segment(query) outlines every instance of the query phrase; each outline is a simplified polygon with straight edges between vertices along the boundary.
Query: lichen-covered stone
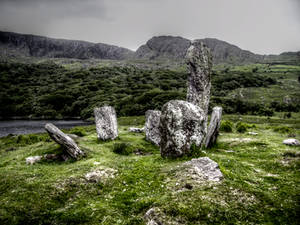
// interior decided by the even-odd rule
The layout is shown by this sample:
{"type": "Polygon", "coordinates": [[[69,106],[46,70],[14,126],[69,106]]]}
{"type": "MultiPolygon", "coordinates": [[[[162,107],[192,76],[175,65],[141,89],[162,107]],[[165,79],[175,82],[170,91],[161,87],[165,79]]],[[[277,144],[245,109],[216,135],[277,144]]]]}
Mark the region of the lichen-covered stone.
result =
{"type": "Polygon", "coordinates": [[[222,180],[223,179],[223,175],[219,168],[218,164],[214,161],[207,157],[200,157],[202,158],[191,159],[193,160],[184,163],[184,165],[189,167],[193,169],[194,172],[193,173],[197,175],[199,178],[199,180],[207,181],[211,181],[218,182],[222,180]]]}
{"type": "Polygon", "coordinates": [[[219,134],[219,130],[221,122],[222,114],[222,107],[214,107],[213,110],[210,122],[205,140],[205,147],[208,148],[212,147],[216,142],[219,134]]]}
{"type": "Polygon", "coordinates": [[[212,61],[212,57],[209,49],[200,41],[196,40],[197,41],[193,41],[191,45],[187,51],[186,58],[186,62],[188,66],[189,74],[187,80],[188,80],[187,89],[187,101],[192,103],[200,107],[204,111],[205,115],[205,121],[207,122],[208,107],[210,99],[211,79],[212,61]]]}
{"type": "Polygon", "coordinates": [[[190,152],[190,149],[193,143],[194,144],[199,147],[202,143],[206,133],[204,123],[204,114],[203,110],[199,107],[191,103],[185,101],[177,100],[172,100],[164,105],[162,109],[162,113],[160,118],[160,122],[159,129],[161,137],[160,148],[162,157],[180,157],[190,152]]]}
{"type": "Polygon", "coordinates": [[[160,121],[161,111],[153,110],[149,110],[146,112],[145,129],[146,140],[151,142],[156,145],[159,145],[160,143],[161,138],[160,136],[159,125],[160,121]]]}
{"type": "Polygon", "coordinates": [[[73,139],[66,134],[64,133],[54,125],[50,123],[45,124],[45,128],[51,138],[57,143],[62,146],[65,152],[70,156],[75,159],[78,159],[85,155],[85,154],[77,145],[73,139]]]}
{"type": "Polygon", "coordinates": [[[103,140],[113,140],[118,137],[118,129],[116,113],[114,108],[110,106],[103,106],[105,107],[96,108],[95,107],[94,112],[96,128],[98,139],[103,140]]]}

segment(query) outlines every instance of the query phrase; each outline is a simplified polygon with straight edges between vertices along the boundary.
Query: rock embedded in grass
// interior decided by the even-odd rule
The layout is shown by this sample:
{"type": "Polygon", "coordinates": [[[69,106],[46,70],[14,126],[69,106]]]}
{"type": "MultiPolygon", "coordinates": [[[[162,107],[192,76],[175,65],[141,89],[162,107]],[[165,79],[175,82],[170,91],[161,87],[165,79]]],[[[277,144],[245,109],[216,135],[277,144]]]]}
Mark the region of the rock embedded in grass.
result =
{"type": "Polygon", "coordinates": [[[117,118],[116,113],[114,108],[110,106],[103,106],[105,107],[95,108],[94,111],[95,120],[97,135],[98,139],[103,141],[116,139],[118,136],[118,131],[117,118]]]}
{"type": "Polygon", "coordinates": [[[221,122],[222,114],[222,107],[214,107],[213,110],[210,122],[205,140],[205,147],[208,148],[212,147],[216,142],[219,134],[219,130],[221,122]]]}
{"type": "Polygon", "coordinates": [[[130,132],[137,133],[143,133],[145,129],[145,127],[141,128],[131,127],[127,130],[130,132]]]}
{"type": "Polygon", "coordinates": [[[159,129],[159,125],[160,121],[161,111],[155,110],[148,110],[145,115],[146,116],[145,125],[145,130],[146,140],[151,142],[156,145],[159,145],[161,140],[160,132],[159,129]]]}
{"type": "Polygon", "coordinates": [[[206,134],[204,125],[205,121],[204,114],[203,110],[199,107],[191,103],[185,101],[177,100],[173,100],[163,105],[159,128],[161,136],[160,149],[162,157],[167,157],[174,158],[183,156],[188,154],[192,145],[201,146],[201,145],[206,134]]]}
{"type": "Polygon", "coordinates": [[[300,146],[300,142],[296,139],[287,139],[283,141],[283,144],[293,146],[300,146]]]}
{"type": "Polygon", "coordinates": [[[200,179],[208,181],[212,181],[217,182],[221,181],[223,179],[223,175],[219,168],[219,165],[214,161],[207,157],[200,157],[202,158],[191,159],[193,160],[184,163],[184,165],[189,167],[194,171],[190,173],[192,174],[196,174],[199,178],[200,179]]]}
{"type": "Polygon", "coordinates": [[[32,165],[42,160],[43,158],[43,156],[29,156],[31,157],[27,157],[26,160],[26,164],[28,164],[32,165]]]}
{"type": "Polygon", "coordinates": [[[114,178],[117,171],[113,169],[109,168],[101,168],[90,172],[85,175],[85,179],[89,182],[93,182],[97,183],[101,181],[101,182],[105,182],[106,180],[110,178],[114,178]]]}
{"type": "Polygon", "coordinates": [[[192,43],[187,52],[185,59],[188,66],[189,74],[187,80],[188,80],[187,85],[187,101],[192,103],[200,107],[204,111],[205,119],[207,123],[208,105],[209,107],[211,84],[212,59],[210,51],[200,40],[196,40],[192,42],[192,43]]]}
{"type": "Polygon", "coordinates": [[[54,125],[50,123],[45,124],[45,128],[51,138],[57,143],[63,147],[63,149],[67,155],[71,156],[74,159],[79,159],[85,155],[85,154],[77,145],[73,139],[66,134],[64,133],[54,125]]]}

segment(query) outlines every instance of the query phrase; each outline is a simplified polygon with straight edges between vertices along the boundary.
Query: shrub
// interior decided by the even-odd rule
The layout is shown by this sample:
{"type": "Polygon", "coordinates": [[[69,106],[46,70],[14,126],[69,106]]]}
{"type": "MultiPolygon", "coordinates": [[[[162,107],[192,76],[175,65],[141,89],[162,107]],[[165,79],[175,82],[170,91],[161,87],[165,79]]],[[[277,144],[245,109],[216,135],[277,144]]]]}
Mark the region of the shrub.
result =
{"type": "Polygon", "coordinates": [[[276,132],[283,133],[292,133],[293,129],[289,127],[283,126],[279,126],[277,128],[276,126],[273,130],[276,132]]]}
{"type": "Polygon", "coordinates": [[[236,128],[239,133],[245,133],[246,132],[248,127],[249,127],[249,125],[241,122],[239,122],[236,124],[236,128]]]}
{"type": "Polygon", "coordinates": [[[115,143],[113,146],[113,152],[117,154],[124,155],[130,155],[128,154],[132,153],[132,149],[130,148],[130,144],[128,143],[122,142],[120,143],[115,143]]]}
{"type": "Polygon", "coordinates": [[[227,132],[232,132],[233,128],[233,126],[232,122],[225,120],[226,121],[221,121],[220,131],[227,132]]]}
{"type": "Polygon", "coordinates": [[[82,137],[86,135],[86,133],[84,129],[85,128],[78,127],[74,127],[76,128],[72,128],[70,131],[71,134],[74,134],[80,137],[82,137]]]}

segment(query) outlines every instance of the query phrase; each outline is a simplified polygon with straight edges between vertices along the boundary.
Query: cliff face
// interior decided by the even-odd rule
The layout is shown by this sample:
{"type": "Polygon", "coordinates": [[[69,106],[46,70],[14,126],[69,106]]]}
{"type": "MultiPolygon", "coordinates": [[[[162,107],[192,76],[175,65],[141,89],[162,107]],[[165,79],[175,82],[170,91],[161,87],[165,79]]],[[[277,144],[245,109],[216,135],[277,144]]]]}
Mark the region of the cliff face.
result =
{"type": "Polygon", "coordinates": [[[118,60],[125,59],[133,55],[133,51],[128,49],[106,44],[98,43],[97,44],[83,41],[68,40],[60,39],[54,39],[40,36],[19,34],[15,33],[7,32],[0,32],[0,50],[2,55],[13,56],[29,56],[38,57],[61,58],[67,58],[88,59],[92,58],[105,59],[114,59],[118,60]]]}

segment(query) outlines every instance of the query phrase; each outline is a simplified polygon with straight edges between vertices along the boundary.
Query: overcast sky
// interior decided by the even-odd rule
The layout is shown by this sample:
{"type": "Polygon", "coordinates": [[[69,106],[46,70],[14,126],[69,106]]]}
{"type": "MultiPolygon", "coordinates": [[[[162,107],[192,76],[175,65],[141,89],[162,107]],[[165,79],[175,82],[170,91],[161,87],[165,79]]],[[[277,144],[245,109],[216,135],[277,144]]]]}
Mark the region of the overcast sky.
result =
{"type": "Polygon", "coordinates": [[[300,0],[0,0],[0,30],[41,35],[58,38],[83,40],[117,45],[135,50],[153,36],[164,35],[180,36],[190,39],[210,37],[220,39],[256,53],[264,54],[279,53],[286,51],[300,51],[300,0]]]}

